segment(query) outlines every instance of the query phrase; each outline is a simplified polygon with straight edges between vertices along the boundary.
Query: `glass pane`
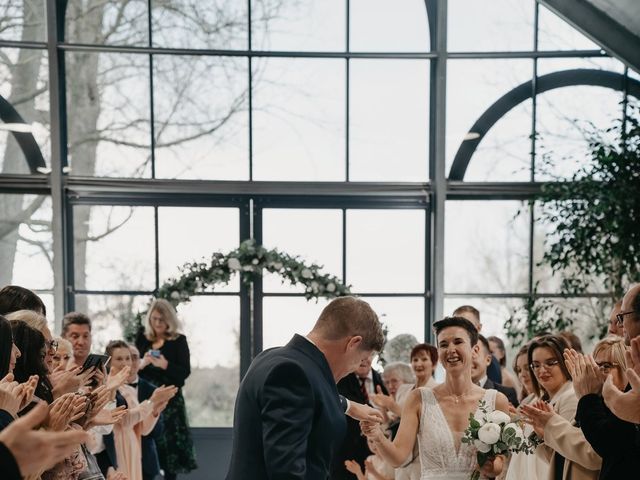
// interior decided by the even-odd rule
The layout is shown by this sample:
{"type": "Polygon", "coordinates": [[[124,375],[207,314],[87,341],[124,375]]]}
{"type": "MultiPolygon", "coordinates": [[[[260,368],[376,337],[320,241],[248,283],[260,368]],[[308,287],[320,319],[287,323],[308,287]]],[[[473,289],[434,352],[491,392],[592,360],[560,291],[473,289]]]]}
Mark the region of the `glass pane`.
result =
{"type": "MultiPolygon", "coordinates": [[[[51,197],[46,196],[0,194],[0,285],[15,284],[34,290],[51,290],[54,284],[53,271],[53,252],[52,248],[53,238],[51,229],[52,213],[51,197]]],[[[53,309],[49,315],[53,319],[53,309]]]]}
{"type": "Polygon", "coordinates": [[[158,0],[151,0],[152,16],[153,45],[159,47],[197,49],[246,49],[248,45],[247,27],[248,23],[247,14],[247,2],[235,0],[219,0],[214,2],[197,0],[184,0],[169,2],[158,0]]]}
{"type": "Polygon", "coordinates": [[[263,349],[285,345],[295,333],[305,335],[311,331],[322,310],[329,301],[321,298],[316,302],[306,300],[300,297],[265,297],[263,301],[263,349]]]}
{"type": "MultiPolygon", "coordinates": [[[[558,243],[559,238],[551,233],[556,230],[557,223],[548,221],[546,215],[544,222],[540,217],[541,206],[537,203],[536,208],[536,222],[534,226],[534,240],[533,244],[534,264],[533,276],[534,282],[538,282],[538,293],[559,293],[561,289],[562,277],[561,273],[554,273],[549,265],[545,263],[541,264],[544,253],[550,249],[551,245],[558,243]]],[[[604,278],[594,276],[587,279],[587,291],[593,293],[604,293],[607,291],[604,286],[604,278]]]]}
{"type": "Polygon", "coordinates": [[[450,293],[456,292],[513,293],[528,292],[529,238],[529,220],[528,209],[524,203],[515,201],[447,201],[445,213],[445,292],[450,293]]]}
{"type": "Polygon", "coordinates": [[[23,173],[47,173],[50,169],[41,163],[50,164],[50,151],[48,71],[48,59],[46,50],[1,48],[0,53],[0,94],[15,110],[22,121],[7,111],[3,113],[6,123],[0,123],[0,173],[18,174],[23,173]],[[30,133],[39,149],[39,154],[30,154],[28,159],[15,139],[14,130],[24,136],[30,133]],[[16,125],[22,122],[26,125],[16,125]]]}
{"type": "Polygon", "coordinates": [[[65,40],[70,43],[107,45],[148,46],[148,0],[136,0],[99,2],[82,0],[68,0],[65,17],[65,40]]]}
{"type": "Polygon", "coordinates": [[[599,50],[600,47],[554,13],[539,4],[538,31],[538,50],[599,50]]]}
{"type": "Polygon", "coordinates": [[[252,26],[252,49],[257,50],[309,51],[333,51],[345,49],[346,27],[346,11],[345,0],[303,0],[284,2],[273,0],[252,0],[251,4],[252,26]]]}
{"type": "Polygon", "coordinates": [[[423,0],[406,0],[391,2],[387,0],[350,0],[350,51],[386,52],[421,52],[430,50],[429,28],[426,4],[423,0]]]}
{"type": "MultiPolygon", "coordinates": [[[[470,130],[474,124],[496,101],[519,85],[531,81],[533,73],[533,63],[529,60],[486,60],[452,60],[448,62],[447,85],[447,133],[446,137],[447,171],[449,171],[456,153],[465,139],[476,138],[470,130]]],[[[530,143],[526,140],[531,134],[531,120],[527,118],[527,109],[531,108],[530,103],[525,103],[510,112],[508,117],[513,123],[500,122],[494,126],[497,133],[491,131],[478,147],[480,166],[474,168],[474,179],[484,179],[487,170],[495,169],[496,174],[507,178],[492,178],[492,180],[528,180],[530,174],[526,167],[529,163],[530,143]]]]}
{"type": "MultiPolygon", "coordinates": [[[[314,263],[323,266],[322,272],[342,278],[342,210],[280,209],[264,209],[263,214],[263,243],[267,249],[277,249],[282,252],[291,255],[299,256],[307,263],[314,263]]],[[[269,273],[264,276],[263,288],[264,292],[293,292],[304,293],[302,286],[291,286],[288,282],[282,283],[282,278],[278,275],[269,273]]]]}
{"type": "Polygon", "coordinates": [[[426,181],[428,177],[429,62],[413,60],[352,60],[350,68],[350,180],[359,181],[426,181]]]}
{"type": "MultiPolygon", "coordinates": [[[[160,207],[158,212],[159,256],[160,280],[161,284],[170,278],[175,278],[180,275],[180,269],[186,262],[209,261],[212,253],[217,252],[227,253],[237,247],[240,241],[239,236],[239,212],[238,208],[168,207],[160,207]],[[188,231],[188,243],[185,242],[185,235],[188,231]]],[[[237,280],[230,282],[228,286],[216,285],[214,291],[238,291],[239,287],[237,280]]]]}
{"type": "Polygon", "coordinates": [[[507,113],[491,128],[478,145],[469,164],[464,177],[464,181],[529,181],[531,173],[531,146],[532,110],[533,101],[529,99],[514,107],[507,113]]]}
{"type": "Polygon", "coordinates": [[[423,341],[425,337],[424,314],[424,298],[380,297],[363,297],[371,306],[378,315],[380,320],[388,330],[387,339],[390,339],[400,334],[410,334],[416,337],[419,341],[423,341]]]}
{"type": "Polygon", "coordinates": [[[515,311],[522,311],[524,303],[522,299],[518,298],[500,298],[462,297],[444,297],[444,316],[451,315],[455,309],[463,305],[471,305],[478,309],[480,313],[480,320],[482,325],[481,332],[485,337],[493,336],[497,336],[505,342],[506,352],[506,360],[508,368],[511,369],[514,356],[518,349],[513,347],[510,342],[505,333],[504,324],[515,311]]]}
{"type": "Polygon", "coordinates": [[[184,393],[191,427],[231,427],[236,393],[239,385],[239,354],[240,304],[239,297],[199,296],[192,299],[188,304],[180,305],[178,311],[189,344],[191,359],[191,374],[186,383],[184,393]]]}
{"type": "MultiPolygon", "coordinates": [[[[623,93],[614,90],[595,86],[570,86],[547,91],[537,96],[537,132],[538,138],[536,156],[536,180],[543,181],[555,178],[568,178],[582,165],[590,159],[588,145],[589,133],[596,131],[605,139],[613,140],[616,136],[606,130],[614,125],[615,121],[622,119],[622,107],[623,93]]],[[[553,72],[579,68],[595,70],[606,70],[622,73],[623,69],[622,64],[611,59],[544,59],[539,61],[538,72],[540,76],[553,72]]]]}
{"type": "Polygon", "coordinates": [[[74,207],[73,215],[74,229],[74,246],[75,288],[94,290],[153,290],[155,285],[154,210],[150,207],[106,206],[82,206],[74,207]]]}
{"type": "Polygon", "coordinates": [[[535,2],[519,0],[493,0],[489,1],[465,0],[449,0],[447,4],[448,32],[448,51],[506,51],[533,50],[534,10],[535,2]]]}
{"type": "Polygon", "coordinates": [[[91,352],[103,354],[107,344],[112,340],[124,340],[125,331],[135,331],[133,321],[138,313],[144,311],[149,304],[151,297],[147,296],[115,295],[87,295],[75,294],[75,310],[86,314],[90,317],[92,324],[92,345],[91,352]]]}
{"type": "Polygon", "coordinates": [[[215,179],[224,180],[249,180],[248,128],[248,83],[247,60],[243,58],[223,57],[183,57],[171,55],[154,57],[154,94],[156,177],[161,178],[215,179]]]}
{"type": "Polygon", "coordinates": [[[143,177],[150,175],[150,148],[149,61],[147,55],[71,52],[66,54],[66,74],[69,159],[72,174],[86,176],[143,177]]]}
{"type": "Polygon", "coordinates": [[[383,293],[418,293],[424,291],[425,263],[425,240],[426,230],[424,210],[348,210],[347,218],[347,282],[352,285],[353,292],[383,293]]]}
{"type": "Polygon", "coordinates": [[[36,42],[46,41],[46,19],[45,0],[5,0],[0,5],[0,39],[13,41],[36,42]]]}
{"type": "Polygon", "coordinates": [[[253,118],[254,180],[341,181],[345,180],[345,64],[343,60],[325,59],[284,59],[272,58],[254,63],[255,93],[253,103],[254,114],[253,118]]]}

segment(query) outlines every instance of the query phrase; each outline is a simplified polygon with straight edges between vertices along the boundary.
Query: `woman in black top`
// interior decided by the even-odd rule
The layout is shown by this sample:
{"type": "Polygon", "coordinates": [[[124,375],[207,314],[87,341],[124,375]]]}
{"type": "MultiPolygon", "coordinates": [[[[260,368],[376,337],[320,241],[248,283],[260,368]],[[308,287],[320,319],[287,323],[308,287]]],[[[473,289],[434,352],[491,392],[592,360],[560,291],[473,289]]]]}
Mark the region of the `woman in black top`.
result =
{"type": "Polygon", "coordinates": [[[173,385],[179,388],[178,392],[169,403],[163,414],[165,427],[164,434],[156,440],[161,467],[164,471],[166,480],[175,479],[178,473],[187,473],[197,468],[195,453],[187,419],[185,403],[181,389],[190,374],[190,354],[186,337],[178,332],[178,322],[176,312],[172,305],[164,299],[157,299],[150,306],[144,324],[144,331],[139,333],[136,343],[142,357],[140,376],[156,385],[173,385]]]}

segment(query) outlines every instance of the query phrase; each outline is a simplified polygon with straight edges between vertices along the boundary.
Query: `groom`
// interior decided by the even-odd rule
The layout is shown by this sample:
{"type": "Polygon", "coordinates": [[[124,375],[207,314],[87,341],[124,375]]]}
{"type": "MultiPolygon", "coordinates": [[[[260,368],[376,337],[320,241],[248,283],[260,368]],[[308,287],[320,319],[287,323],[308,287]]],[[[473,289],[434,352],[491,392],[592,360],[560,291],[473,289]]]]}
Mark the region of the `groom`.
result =
{"type": "Polygon", "coordinates": [[[344,413],[360,418],[377,415],[372,408],[349,402],[338,394],[336,382],[357,368],[360,363],[382,349],[384,338],[377,316],[368,303],[354,297],[339,297],[325,307],[312,330],[306,337],[295,335],[286,346],[264,351],[254,360],[240,386],[236,401],[234,420],[233,449],[227,480],[328,480],[335,448],[341,444],[346,428],[344,413]]]}

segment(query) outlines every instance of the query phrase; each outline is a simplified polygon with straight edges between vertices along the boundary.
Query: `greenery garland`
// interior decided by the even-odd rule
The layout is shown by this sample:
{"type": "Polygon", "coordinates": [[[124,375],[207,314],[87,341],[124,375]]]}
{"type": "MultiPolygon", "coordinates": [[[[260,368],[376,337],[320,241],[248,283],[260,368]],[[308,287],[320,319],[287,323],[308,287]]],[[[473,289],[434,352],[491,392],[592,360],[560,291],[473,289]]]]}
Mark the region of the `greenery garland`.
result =
{"type": "MultiPolygon", "coordinates": [[[[177,278],[171,278],[162,285],[158,291],[156,297],[166,299],[176,308],[179,304],[189,302],[191,297],[198,293],[213,291],[217,285],[228,284],[235,275],[239,273],[242,284],[249,285],[262,276],[264,271],[278,274],[292,285],[301,285],[305,288],[304,295],[307,300],[323,298],[333,298],[352,294],[349,286],[345,285],[335,276],[321,272],[322,266],[315,264],[307,264],[298,257],[281,252],[276,249],[269,250],[258,244],[252,238],[242,242],[238,248],[226,254],[214,252],[208,262],[190,262],[181,267],[181,275],[177,278]]],[[[125,326],[125,338],[131,339],[136,335],[146,312],[140,312],[136,317],[134,324],[125,326]]]]}

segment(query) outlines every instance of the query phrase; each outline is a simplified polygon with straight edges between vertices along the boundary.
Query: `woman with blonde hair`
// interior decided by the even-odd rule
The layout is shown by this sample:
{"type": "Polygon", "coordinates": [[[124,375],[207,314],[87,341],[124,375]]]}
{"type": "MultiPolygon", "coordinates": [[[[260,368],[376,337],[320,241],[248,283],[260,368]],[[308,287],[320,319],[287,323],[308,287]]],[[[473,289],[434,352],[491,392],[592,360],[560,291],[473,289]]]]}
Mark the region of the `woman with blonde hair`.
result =
{"type": "Polygon", "coordinates": [[[165,475],[166,480],[176,479],[178,473],[186,473],[196,469],[195,452],[187,418],[185,402],[181,390],[190,373],[190,354],[186,337],[179,332],[179,323],[175,309],[171,303],[163,299],[155,299],[149,308],[144,323],[144,331],[139,334],[135,342],[142,358],[138,375],[156,385],[173,385],[178,387],[178,392],[170,401],[163,414],[165,426],[164,434],[156,440],[160,463],[165,475]]]}

